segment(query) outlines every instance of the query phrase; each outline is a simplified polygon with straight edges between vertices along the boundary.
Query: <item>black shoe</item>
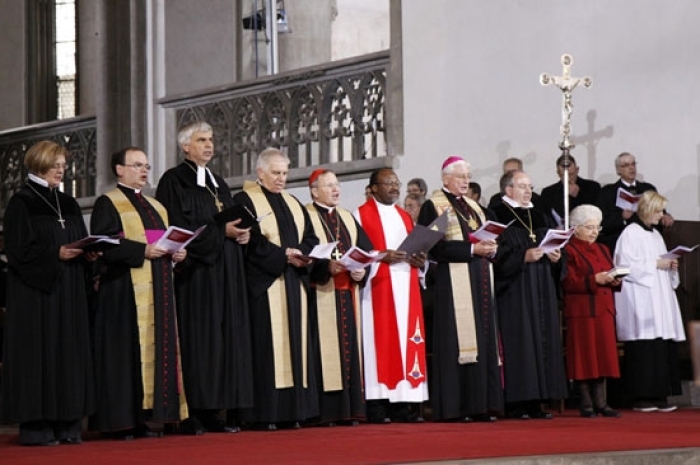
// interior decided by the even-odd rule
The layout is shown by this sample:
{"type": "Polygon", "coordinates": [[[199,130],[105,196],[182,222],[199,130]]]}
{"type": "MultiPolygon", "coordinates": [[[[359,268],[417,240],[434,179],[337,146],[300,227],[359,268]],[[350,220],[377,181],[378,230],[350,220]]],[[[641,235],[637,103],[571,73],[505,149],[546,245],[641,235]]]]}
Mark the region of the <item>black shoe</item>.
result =
{"type": "Polygon", "coordinates": [[[553,418],[552,413],[541,410],[533,410],[535,411],[530,411],[528,412],[528,416],[533,419],[551,419],[553,418]]]}
{"type": "Polygon", "coordinates": [[[61,439],[60,442],[61,444],[72,445],[78,445],[82,444],[82,439],[79,437],[69,437],[67,438],[61,439]]]}
{"type": "Polygon", "coordinates": [[[527,420],[531,418],[528,413],[528,412],[522,409],[515,409],[507,412],[506,417],[512,419],[527,420]]]}
{"type": "Polygon", "coordinates": [[[597,416],[597,412],[591,407],[581,407],[580,410],[580,416],[586,418],[593,418],[597,416]]]}
{"type": "Polygon", "coordinates": [[[470,416],[465,416],[459,419],[460,424],[461,423],[473,423],[474,421],[474,419],[470,416]]]}
{"type": "Polygon", "coordinates": [[[202,435],[205,433],[205,429],[199,420],[193,417],[191,417],[180,423],[179,430],[180,434],[191,435],[202,435]]]}
{"type": "Polygon", "coordinates": [[[54,439],[53,440],[43,441],[45,442],[29,443],[22,443],[22,445],[27,446],[57,446],[61,443],[58,440],[54,439]]]}
{"type": "Polygon", "coordinates": [[[608,406],[607,406],[600,408],[596,408],[594,409],[595,413],[600,415],[604,417],[616,418],[620,418],[621,414],[617,411],[608,406]]]}
{"type": "Polygon", "coordinates": [[[496,416],[485,413],[480,413],[482,414],[476,414],[472,415],[473,420],[477,422],[481,422],[492,423],[497,421],[497,417],[496,416]]]}
{"type": "Polygon", "coordinates": [[[226,425],[223,419],[217,419],[210,422],[204,425],[204,429],[208,432],[217,433],[237,433],[240,431],[240,427],[226,425]]]}

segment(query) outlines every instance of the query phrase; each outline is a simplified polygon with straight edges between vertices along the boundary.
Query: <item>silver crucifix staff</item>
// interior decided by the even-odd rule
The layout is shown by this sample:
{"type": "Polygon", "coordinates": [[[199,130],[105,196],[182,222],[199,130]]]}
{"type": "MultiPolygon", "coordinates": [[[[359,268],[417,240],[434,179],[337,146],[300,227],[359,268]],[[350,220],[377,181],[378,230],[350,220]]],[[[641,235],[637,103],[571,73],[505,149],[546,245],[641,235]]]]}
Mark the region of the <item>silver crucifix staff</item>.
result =
{"type": "Polygon", "coordinates": [[[561,62],[563,66],[563,71],[561,76],[552,76],[545,73],[541,74],[540,79],[540,84],[545,85],[553,84],[563,92],[562,121],[560,131],[562,138],[559,146],[564,157],[564,169],[562,182],[564,191],[564,225],[565,229],[569,229],[569,174],[568,169],[570,165],[569,157],[570,151],[574,146],[570,141],[569,137],[571,130],[570,120],[573,109],[572,94],[573,90],[581,83],[586,89],[592,85],[592,80],[588,77],[578,78],[570,76],[569,71],[573,61],[572,55],[564,54],[561,58],[561,62]]]}

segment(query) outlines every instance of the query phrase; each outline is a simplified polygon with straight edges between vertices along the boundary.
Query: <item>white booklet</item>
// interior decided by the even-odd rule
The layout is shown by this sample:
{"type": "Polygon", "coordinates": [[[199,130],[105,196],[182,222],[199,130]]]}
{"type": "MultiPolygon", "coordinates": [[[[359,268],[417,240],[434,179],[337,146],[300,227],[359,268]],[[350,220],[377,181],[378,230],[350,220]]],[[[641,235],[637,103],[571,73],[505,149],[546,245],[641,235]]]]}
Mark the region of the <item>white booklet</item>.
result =
{"type": "Polygon", "coordinates": [[[154,246],[167,250],[168,254],[173,254],[183,249],[203,231],[206,227],[206,224],[194,231],[189,230],[175,226],[170,226],[160,238],[155,242],[154,246]]]}
{"type": "Polygon", "coordinates": [[[630,274],[631,270],[627,267],[620,267],[618,266],[608,271],[607,273],[610,277],[615,278],[621,278],[630,274]]]}
{"type": "Polygon", "coordinates": [[[515,220],[513,220],[507,224],[503,224],[498,222],[489,220],[484,223],[479,229],[470,233],[470,240],[475,239],[478,241],[485,241],[494,240],[500,236],[515,220]]]}
{"type": "Polygon", "coordinates": [[[665,259],[669,258],[670,259],[678,258],[686,254],[691,252],[700,246],[699,244],[692,247],[678,246],[674,248],[666,253],[661,255],[660,258],[665,259]]]}
{"type": "Polygon", "coordinates": [[[386,256],[386,253],[381,253],[378,251],[373,251],[367,252],[353,245],[343,256],[339,261],[348,271],[352,271],[361,269],[371,264],[379,261],[386,256]]]}
{"type": "Polygon", "coordinates": [[[545,254],[561,248],[567,243],[574,233],[574,228],[570,228],[569,230],[563,230],[549,229],[538,247],[542,249],[545,254]]]}
{"type": "Polygon", "coordinates": [[[310,251],[308,255],[300,254],[295,255],[308,260],[313,259],[332,259],[331,254],[335,249],[339,241],[335,241],[330,243],[318,244],[310,251]]]}
{"type": "Polygon", "coordinates": [[[616,206],[624,210],[637,211],[637,206],[639,201],[641,197],[640,195],[635,195],[629,192],[621,187],[619,187],[617,193],[616,206]]]}

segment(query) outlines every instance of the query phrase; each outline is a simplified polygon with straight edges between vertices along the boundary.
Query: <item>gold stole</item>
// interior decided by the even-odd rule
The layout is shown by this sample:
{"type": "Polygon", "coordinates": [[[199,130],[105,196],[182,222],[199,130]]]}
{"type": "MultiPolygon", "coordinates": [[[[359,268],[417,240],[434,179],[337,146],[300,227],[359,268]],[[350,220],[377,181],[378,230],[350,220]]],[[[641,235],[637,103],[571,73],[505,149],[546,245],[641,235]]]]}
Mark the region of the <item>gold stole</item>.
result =
{"type": "MultiPolygon", "coordinates": [[[[332,276],[326,284],[316,284],[316,297],[321,358],[324,392],[343,390],[341,366],[341,356],[338,337],[338,328],[334,280],[332,276]]],[[[320,214],[314,204],[310,203],[305,206],[310,213],[311,221],[317,236],[322,244],[328,243],[326,232],[321,221],[320,214]]],[[[356,244],[358,232],[354,218],[351,213],[336,206],[336,211],[340,220],[344,223],[350,236],[352,245],[356,244]]],[[[358,325],[357,337],[358,347],[362,347],[361,343],[359,293],[359,287],[354,285],[353,296],[353,307],[356,321],[358,325]]]]}
{"type": "MultiPolygon", "coordinates": [[[[139,333],[142,381],[144,394],[142,407],[146,410],[153,409],[153,400],[155,367],[154,302],[151,261],[145,258],[143,264],[140,268],[131,268],[130,272],[136,305],[137,322],[139,333]]],[[[104,194],[112,202],[120,216],[125,238],[147,244],[145,229],[141,218],[135,207],[122,191],[117,188],[104,194]]],[[[179,389],[180,419],[188,418],[188,412],[182,379],[179,342],[178,337],[177,350],[178,382],[179,389]]],[[[167,225],[168,221],[167,211],[162,204],[152,197],[143,196],[155,209],[167,225]]]]}
{"type": "MultiPolygon", "coordinates": [[[[449,269],[459,349],[458,364],[476,363],[478,354],[474,313],[470,275],[469,263],[448,263],[449,269]]],[[[455,208],[449,201],[443,190],[436,190],[430,199],[439,215],[449,206],[448,219],[448,228],[446,234],[446,240],[465,241],[455,208]]],[[[485,221],[485,217],[480,207],[471,199],[463,197],[481,220],[482,225],[485,221]]]]}
{"type": "MultiPolygon", "coordinates": [[[[269,305],[274,357],[275,385],[277,389],[289,388],[294,386],[289,330],[288,309],[284,273],[273,282],[267,291],[269,305]]],[[[251,199],[258,217],[264,216],[263,220],[259,223],[262,234],[272,243],[280,247],[281,243],[279,228],[271,206],[258,183],[251,181],[244,181],[243,189],[251,199]]],[[[303,379],[303,385],[306,389],[308,384],[307,369],[307,322],[308,306],[306,290],[300,282],[301,310],[301,331],[303,379]]],[[[297,200],[286,192],[282,192],[283,199],[291,211],[297,230],[298,239],[303,238],[305,221],[302,207],[297,200]]]]}

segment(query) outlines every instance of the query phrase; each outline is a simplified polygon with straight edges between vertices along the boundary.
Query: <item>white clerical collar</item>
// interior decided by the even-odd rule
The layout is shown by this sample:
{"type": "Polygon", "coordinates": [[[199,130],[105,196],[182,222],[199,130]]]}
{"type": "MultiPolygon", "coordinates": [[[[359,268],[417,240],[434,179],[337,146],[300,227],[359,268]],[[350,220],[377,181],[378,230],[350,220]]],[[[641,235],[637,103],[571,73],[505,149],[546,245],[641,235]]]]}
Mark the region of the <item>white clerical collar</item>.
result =
{"type": "Polygon", "coordinates": [[[195,163],[190,161],[190,162],[194,164],[194,168],[196,172],[197,184],[200,187],[206,187],[206,175],[208,174],[211,182],[215,188],[218,188],[219,186],[215,179],[214,175],[211,172],[208,167],[204,166],[200,166],[195,163]]]}
{"type": "Polygon", "coordinates": [[[316,205],[324,209],[329,213],[331,213],[334,211],[335,207],[322,204],[318,202],[315,202],[316,205]]]}
{"type": "Polygon", "coordinates": [[[46,180],[35,175],[31,173],[28,174],[28,179],[44,187],[49,188],[50,188],[49,184],[46,180]]]}
{"type": "Polygon", "coordinates": [[[507,203],[509,205],[514,208],[533,208],[534,205],[530,201],[526,207],[522,207],[519,203],[505,195],[502,198],[503,202],[507,203]]]}
{"type": "Polygon", "coordinates": [[[631,183],[626,182],[626,181],[621,178],[620,181],[621,179],[622,184],[626,186],[627,187],[635,187],[636,185],[636,180],[635,180],[631,183]]]}
{"type": "Polygon", "coordinates": [[[141,189],[138,189],[124,184],[120,182],[118,182],[118,186],[119,185],[125,188],[133,190],[136,194],[140,194],[141,193],[141,189]]]}

